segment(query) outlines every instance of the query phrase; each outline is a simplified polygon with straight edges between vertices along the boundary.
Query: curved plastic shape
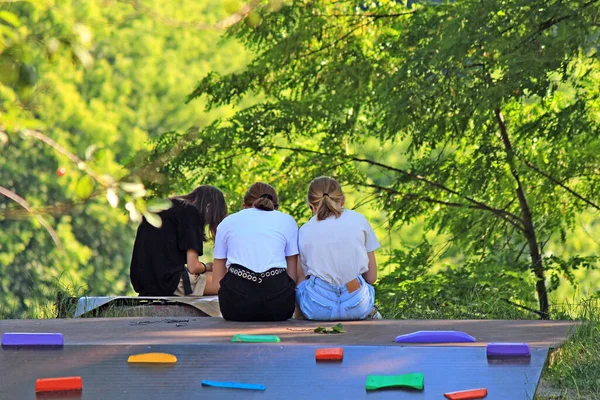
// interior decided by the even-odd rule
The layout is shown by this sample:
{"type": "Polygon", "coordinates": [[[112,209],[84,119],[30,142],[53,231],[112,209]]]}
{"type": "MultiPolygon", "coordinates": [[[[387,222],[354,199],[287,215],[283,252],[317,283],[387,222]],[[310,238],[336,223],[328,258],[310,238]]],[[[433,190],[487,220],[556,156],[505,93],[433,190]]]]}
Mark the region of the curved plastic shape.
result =
{"type": "Polygon", "coordinates": [[[49,378],[36,379],[36,393],[43,392],[59,391],[63,391],[82,390],[82,378],[78,376],[71,377],[49,378]]]}
{"type": "Polygon", "coordinates": [[[397,336],[395,340],[398,343],[451,343],[472,342],[476,342],[475,338],[461,331],[418,331],[408,334],[397,336]]]}
{"type": "Polygon", "coordinates": [[[260,343],[280,343],[280,338],[275,335],[259,335],[239,334],[235,334],[232,338],[232,342],[237,342],[260,343]]]}
{"type": "Polygon", "coordinates": [[[2,346],[64,346],[64,341],[62,333],[4,333],[2,336],[2,346]]]}
{"type": "Polygon", "coordinates": [[[390,388],[406,388],[418,390],[424,390],[424,375],[421,373],[410,373],[412,374],[394,375],[368,375],[366,383],[366,390],[376,390],[390,388]]]}
{"type": "Polygon", "coordinates": [[[166,353],[141,353],[143,354],[132,355],[128,357],[128,363],[176,363],[177,361],[176,356],[166,353]]]}
{"type": "Polygon", "coordinates": [[[201,383],[202,386],[216,387],[223,388],[235,389],[256,390],[262,391],[266,390],[266,386],[258,384],[252,384],[233,382],[224,382],[204,380],[201,383]]]}
{"type": "Polygon", "coordinates": [[[486,397],[488,392],[486,388],[481,388],[479,389],[475,389],[445,393],[444,395],[447,399],[454,400],[462,400],[481,399],[486,397]]]}
{"type": "Polygon", "coordinates": [[[488,343],[486,351],[488,357],[527,357],[531,356],[530,346],[526,343],[488,343]]]}

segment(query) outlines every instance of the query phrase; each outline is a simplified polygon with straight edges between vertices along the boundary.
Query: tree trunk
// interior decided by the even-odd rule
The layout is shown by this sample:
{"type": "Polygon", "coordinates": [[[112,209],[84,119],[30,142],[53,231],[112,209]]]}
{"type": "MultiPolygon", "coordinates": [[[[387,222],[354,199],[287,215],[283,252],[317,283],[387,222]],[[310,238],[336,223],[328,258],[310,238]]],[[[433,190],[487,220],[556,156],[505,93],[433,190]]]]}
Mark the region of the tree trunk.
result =
{"type": "Polygon", "coordinates": [[[542,319],[549,319],[549,304],[545,281],[545,274],[543,262],[533,223],[533,217],[524,192],[519,175],[514,162],[514,153],[503,117],[500,109],[498,107],[495,111],[497,120],[500,128],[500,134],[507,156],[507,158],[511,172],[517,184],[516,192],[521,210],[521,216],[524,227],[524,235],[527,241],[532,264],[531,267],[536,277],[536,290],[538,298],[540,315],[542,319]]]}

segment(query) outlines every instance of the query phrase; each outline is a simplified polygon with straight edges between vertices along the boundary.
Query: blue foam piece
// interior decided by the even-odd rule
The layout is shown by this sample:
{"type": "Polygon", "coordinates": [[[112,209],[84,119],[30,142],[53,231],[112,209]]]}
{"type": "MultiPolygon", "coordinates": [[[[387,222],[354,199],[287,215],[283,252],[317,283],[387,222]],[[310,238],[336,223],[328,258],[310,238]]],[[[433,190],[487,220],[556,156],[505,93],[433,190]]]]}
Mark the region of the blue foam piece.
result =
{"type": "Polygon", "coordinates": [[[4,333],[2,336],[2,346],[64,346],[64,341],[62,333],[4,333]]]}
{"type": "Polygon", "coordinates": [[[461,331],[418,331],[412,333],[398,336],[395,340],[398,343],[449,343],[472,342],[476,342],[475,338],[461,331]]]}
{"type": "Polygon", "coordinates": [[[237,389],[254,390],[258,390],[262,391],[266,390],[266,386],[264,385],[233,382],[227,382],[213,381],[203,380],[201,384],[204,386],[224,388],[237,389]]]}
{"type": "Polygon", "coordinates": [[[488,357],[530,357],[531,353],[529,344],[525,343],[488,343],[486,351],[488,357]]]}

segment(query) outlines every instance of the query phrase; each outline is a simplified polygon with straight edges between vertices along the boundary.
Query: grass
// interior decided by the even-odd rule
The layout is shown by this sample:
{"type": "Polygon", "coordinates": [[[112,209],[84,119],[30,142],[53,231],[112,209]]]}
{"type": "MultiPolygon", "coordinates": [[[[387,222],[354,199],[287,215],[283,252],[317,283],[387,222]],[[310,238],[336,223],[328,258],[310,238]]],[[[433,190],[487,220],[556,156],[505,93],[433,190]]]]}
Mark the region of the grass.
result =
{"type": "Polygon", "coordinates": [[[537,398],[541,400],[584,399],[600,399],[600,302],[596,300],[589,300],[579,305],[579,312],[578,317],[583,323],[563,346],[550,355],[547,367],[542,374],[543,384],[538,392],[537,398]]]}

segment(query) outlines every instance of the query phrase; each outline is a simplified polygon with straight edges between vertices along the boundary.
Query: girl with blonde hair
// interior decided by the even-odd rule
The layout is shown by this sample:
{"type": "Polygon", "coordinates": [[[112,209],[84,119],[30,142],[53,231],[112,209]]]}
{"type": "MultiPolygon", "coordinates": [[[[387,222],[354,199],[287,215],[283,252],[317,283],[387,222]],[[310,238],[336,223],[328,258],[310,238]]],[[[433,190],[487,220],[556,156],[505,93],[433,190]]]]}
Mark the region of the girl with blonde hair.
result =
{"type": "Polygon", "coordinates": [[[308,190],[308,203],[314,215],[299,231],[300,274],[296,294],[296,300],[301,312],[306,318],[314,320],[348,320],[365,319],[373,312],[374,302],[374,289],[372,285],[377,277],[377,268],[374,252],[380,246],[375,234],[367,219],[361,214],[351,210],[344,209],[345,198],[339,183],[332,178],[323,176],[312,180],[308,190]]]}

